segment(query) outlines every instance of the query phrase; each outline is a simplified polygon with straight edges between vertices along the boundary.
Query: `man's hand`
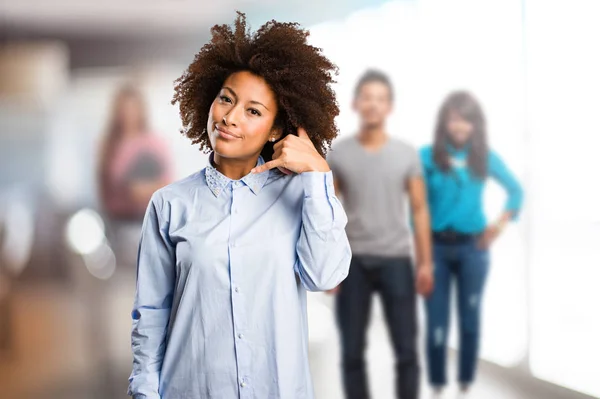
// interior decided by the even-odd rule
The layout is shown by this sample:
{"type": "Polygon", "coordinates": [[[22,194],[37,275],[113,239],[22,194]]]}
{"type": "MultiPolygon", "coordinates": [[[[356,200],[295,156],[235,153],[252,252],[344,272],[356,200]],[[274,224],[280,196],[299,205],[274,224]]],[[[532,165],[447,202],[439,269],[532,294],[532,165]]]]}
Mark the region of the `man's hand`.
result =
{"type": "Polygon", "coordinates": [[[434,288],[433,265],[420,265],[417,269],[416,285],[416,289],[417,293],[425,297],[430,296],[434,288]]]}

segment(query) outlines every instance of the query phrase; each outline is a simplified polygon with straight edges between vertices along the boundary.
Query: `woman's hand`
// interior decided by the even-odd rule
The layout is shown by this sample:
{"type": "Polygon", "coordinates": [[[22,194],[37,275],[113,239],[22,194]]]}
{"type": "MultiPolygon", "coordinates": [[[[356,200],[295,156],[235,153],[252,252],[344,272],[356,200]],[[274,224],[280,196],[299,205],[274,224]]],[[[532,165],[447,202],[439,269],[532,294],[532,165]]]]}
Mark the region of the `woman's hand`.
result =
{"type": "Polygon", "coordinates": [[[487,227],[478,242],[478,247],[481,249],[489,249],[492,244],[498,237],[504,229],[513,216],[511,211],[505,211],[497,222],[487,227]]]}
{"type": "Polygon", "coordinates": [[[494,241],[495,241],[500,234],[501,228],[496,224],[488,226],[484,232],[479,239],[478,244],[479,249],[489,249],[494,241]]]}
{"type": "Polygon", "coordinates": [[[266,163],[253,169],[251,173],[261,173],[270,169],[277,168],[287,174],[309,172],[315,171],[322,172],[328,172],[330,169],[326,161],[318,152],[306,132],[303,128],[298,128],[298,136],[290,134],[282,140],[274,145],[274,151],[273,160],[266,163]]]}

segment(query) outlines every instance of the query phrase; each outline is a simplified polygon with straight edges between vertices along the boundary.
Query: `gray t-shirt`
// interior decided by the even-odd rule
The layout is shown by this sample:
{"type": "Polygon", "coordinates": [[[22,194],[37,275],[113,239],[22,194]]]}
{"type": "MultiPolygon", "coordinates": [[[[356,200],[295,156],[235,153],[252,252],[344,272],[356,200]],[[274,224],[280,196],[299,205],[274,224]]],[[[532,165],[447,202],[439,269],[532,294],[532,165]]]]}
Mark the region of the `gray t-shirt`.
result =
{"type": "Polygon", "coordinates": [[[339,188],[344,208],[348,216],[347,233],[352,249],[353,254],[392,257],[410,256],[412,251],[412,235],[409,223],[407,187],[408,178],[423,176],[418,152],[411,146],[400,140],[389,138],[385,145],[376,152],[370,152],[365,149],[355,136],[341,141],[334,145],[327,158],[339,188]]]}

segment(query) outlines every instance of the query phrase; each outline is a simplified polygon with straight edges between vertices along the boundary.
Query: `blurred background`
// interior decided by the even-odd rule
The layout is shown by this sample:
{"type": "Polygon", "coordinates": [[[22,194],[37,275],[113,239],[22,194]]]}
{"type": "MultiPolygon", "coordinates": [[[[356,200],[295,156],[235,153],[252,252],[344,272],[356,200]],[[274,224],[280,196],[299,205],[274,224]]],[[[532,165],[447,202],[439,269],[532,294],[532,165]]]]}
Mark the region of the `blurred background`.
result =
{"type": "MultiPolygon", "coordinates": [[[[269,19],[298,21],[311,30],[310,42],[320,48],[341,68],[336,89],[341,110],[338,122],[342,137],[356,133],[358,125],[350,105],[356,80],[369,67],[381,69],[392,77],[396,92],[395,111],[387,130],[418,147],[431,142],[437,109],[449,91],[468,88],[482,101],[488,120],[491,145],[504,156],[526,188],[526,209],[519,223],[512,225],[493,248],[492,267],[485,298],[481,377],[475,389],[476,398],[515,398],[572,399],[600,397],[600,206],[600,155],[600,122],[595,107],[600,105],[600,3],[596,0],[370,0],[297,1],[245,0],[66,1],[2,0],[0,10],[0,398],[13,399],[125,398],[130,366],[130,314],[135,286],[135,259],[141,218],[151,192],[157,187],[203,168],[208,158],[179,134],[180,121],[177,109],[170,104],[174,82],[208,38],[211,25],[232,22],[237,9],[246,13],[254,29],[269,19]],[[133,189],[124,195],[123,178],[133,189]]],[[[341,399],[338,341],[332,310],[332,298],[321,293],[309,296],[310,354],[317,398],[341,399]]],[[[393,398],[393,355],[377,302],[369,340],[370,375],[375,399],[393,398]]],[[[504,193],[493,185],[486,193],[486,205],[492,214],[502,208],[504,193]]]]}

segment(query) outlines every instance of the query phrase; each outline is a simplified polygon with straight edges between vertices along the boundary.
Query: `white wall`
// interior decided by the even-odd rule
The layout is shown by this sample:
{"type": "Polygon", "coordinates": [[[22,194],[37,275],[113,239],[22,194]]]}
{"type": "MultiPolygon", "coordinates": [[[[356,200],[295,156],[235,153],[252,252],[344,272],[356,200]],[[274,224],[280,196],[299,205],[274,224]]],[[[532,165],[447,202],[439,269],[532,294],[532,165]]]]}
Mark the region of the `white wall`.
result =
{"type": "Polygon", "coordinates": [[[600,396],[600,314],[597,309],[600,302],[600,207],[600,186],[597,175],[599,170],[600,124],[598,113],[600,86],[600,24],[600,2],[577,0],[567,2],[528,0],[525,17],[526,35],[528,50],[528,109],[530,134],[531,202],[531,365],[535,376],[596,396],[600,396]]]}
{"type": "MultiPolygon", "coordinates": [[[[337,91],[342,110],[338,122],[342,138],[356,132],[357,121],[350,108],[355,83],[366,68],[375,67],[387,72],[393,78],[397,98],[394,115],[388,125],[390,134],[420,146],[431,142],[436,113],[443,99],[452,89],[470,89],[482,102],[488,119],[490,140],[520,179],[525,173],[524,97],[521,10],[521,0],[499,2],[424,0],[417,2],[390,2],[383,6],[355,13],[346,20],[319,25],[311,29],[311,41],[325,52],[340,68],[337,91]]],[[[523,224],[516,224],[510,228],[494,247],[492,265],[484,306],[483,358],[508,366],[517,364],[525,355],[527,338],[526,271],[523,224]]],[[[499,187],[491,186],[486,194],[486,208],[490,218],[496,217],[502,209],[505,196],[499,187]]],[[[454,334],[450,340],[457,342],[454,334]]]]}

